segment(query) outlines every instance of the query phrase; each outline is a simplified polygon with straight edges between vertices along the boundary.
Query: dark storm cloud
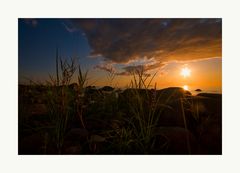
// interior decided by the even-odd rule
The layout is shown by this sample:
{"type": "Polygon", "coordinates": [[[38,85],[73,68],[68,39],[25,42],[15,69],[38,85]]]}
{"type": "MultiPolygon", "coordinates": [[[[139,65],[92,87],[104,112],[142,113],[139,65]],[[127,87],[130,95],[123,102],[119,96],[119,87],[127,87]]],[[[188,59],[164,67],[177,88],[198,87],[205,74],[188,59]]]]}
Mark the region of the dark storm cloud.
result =
{"type": "MultiPolygon", "coordinates": [[[[222,56],[222,19],[75,19],[71,21],[74,27],[82,30],[85,34],[93,51],[92,51],[91,56],[100,55],[104,57],[105,63],[120,63],[129,65],[122,69],[125,71],[117,73],[120,75],[128,75],[133,71],[141,68],[146,72],[151,69],[160,68],[164,64],[170,61],[181,61],[198,60],[207,58],[220,57],[222,56]],[[154,59],[156,63],[152,64],[147,63],[133,66],[127,63],[134,61],[136,62],[145,58],[150,59],[154,59]]],[[[108,70],[107,68],[99,67],[97,68],[108,70]]]]}
{"type": "Polygon", "coordinates": [[[156,60],[165,62],[173,60],[178,60],[182,61],[189,60],[195,60],[214,57],[221,57],[222,29],[221,19],[80,19],[78,20],[72,20],[74,25],[81,28],[85,33],[93,50],[92,55],[101,54],[107,60],[119,63],[125,63],[131,60],[138,59],[146,56],[149,58],[155,57],[156,60]]]}

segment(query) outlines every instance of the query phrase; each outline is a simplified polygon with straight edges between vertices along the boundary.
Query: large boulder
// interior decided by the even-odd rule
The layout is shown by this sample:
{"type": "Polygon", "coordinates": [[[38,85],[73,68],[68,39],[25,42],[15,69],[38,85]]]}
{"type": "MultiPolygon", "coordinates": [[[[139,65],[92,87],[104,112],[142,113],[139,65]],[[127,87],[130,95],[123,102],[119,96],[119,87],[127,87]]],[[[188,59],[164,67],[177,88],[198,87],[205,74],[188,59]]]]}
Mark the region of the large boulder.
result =
{"type": "Polygon", "coordinates": [[[195,129],[196,134],[201,145],[205,150],[205,154],[221,154],[222,152],[222,103],[221,94],[214,94],[206,93],[204,94],[199,94],[199,95],[192,98],[191,99],[191,106],[192,114],[198,121],[198,123],[195,129]]]}
{"type": "Polygon", "coordinates": [[[221,100],[222,98],[222,94],[214,93],[201,93],[197,94],[197,96],[206,97],[210,98],[217,99],[221,100]]]}
{"type": "Polygon", "coordinates": [[[168,104],[172,102],[181,98],[185,98],[192,95],[191,94],[189,91],[186,91],[179,87],[169,87],[171,88],[160,89],[162,90],[146,89],[128,89],[124,90],[124,92],[120,94],[120,100],[124,103],[128,103],[137,99],[142,99],[145,105],[152,102],[152,101],[154,98],[156,102],[162,104],[168,104]]]}
{"type": "Polygon", "coordinates": [[[158,114],[154,115],[159,117],[158,120],[157,125],[161,127],[175,126],[176,127],[189,128],[187,129],[193,130],[195,127],[197,122],[196,121],[195,117],[192,116],[192,112],[189,110],[189,106],[184,99],[178,99],[171,102],[168,102],[168,104],[160,104],[157,111],[155,112],[158,114]]]}
{"type": "Polygon", "coordinates": [[[184,121],[186,120],[187,126],[191,128],[195,128],[193,127],[197,125],[196,123],[201,124],[205,119],[209,119],[213,120],[221,126],[221,120],[222,108],[221,99],[215,99],[207,97],[193,96],[189,96],[185,98],[176,99],[172,101],[167,102],[167,104],[163,103],[161,107],[159,107],[160,111],[159,121],[159,125],[164,126],[176,126],[185,127],[184,121]]]}
{"type": "Polygon", "coordinates": [[[109,86],[105,86],[103,87],[99,90],[109,92],[114,90],[114,88],[109,86]]]}
{"type": "Polygon", "coordinates": [[[85,140],[89,134],[88,130],[80,128],[74,128],[69,131],[67,133],[65,137],[66,140],[74,140],[76,141],[85,140]]]}
{"type": "Polygon", "coordinates": [[[171,87],[163,89],[157,91],[157,98],[159,98],[159,101],[165,103],[167,103],[171,102],[180,98],[184,98],[188,96],[191,96],[191,93],[189,91],[182,89],[184,88],[178,87],[171,87]]]}
{"type": "Polygon", "coordinates": [[[155,144],[155,149],[153,150],[154,154],[199,154],[200,150],[200,148],[194,135],[188,130],[184,128],[178,127],[160,127],[155,129],[154,134],[156,136],[157,140],[155,144]]]}
{"type": "Polygon", "coordinates": [[[196,89],[195,91],[199,92],[203,91],[201,89],[196,89]]]}
{"type": "Polygon", "coordinates": [[[188,100],[190,107],[190,111],[191,111],[194,118],[198,120],[200,125],[204,125],[205,126],[207,125],[206,122],[211,122],[211,124],[215,124],[221,127],[222,121],[222,102],[221,98],[217,98],[215,97],[213,98],[211,97],[195,96],[188,99],[188,100]]]}
{"type": "Polygon", "coordinates": [[[221,125],[209,122],[207,125],[205,125],[199,137],[199,142],[204,149],[205,149],[206,153],[203,154],[222,154],[222,130],[221,125]]]}

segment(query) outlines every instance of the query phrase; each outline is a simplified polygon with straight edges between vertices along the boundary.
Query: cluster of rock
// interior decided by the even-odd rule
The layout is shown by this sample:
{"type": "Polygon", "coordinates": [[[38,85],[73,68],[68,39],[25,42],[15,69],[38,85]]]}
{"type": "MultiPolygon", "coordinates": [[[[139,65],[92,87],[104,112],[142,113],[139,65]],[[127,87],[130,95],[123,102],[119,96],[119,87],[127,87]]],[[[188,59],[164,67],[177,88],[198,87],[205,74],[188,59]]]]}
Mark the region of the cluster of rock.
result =
{"type": "MultiPolygon", "coordinates": [[[[124,124],[122,120],[126,116],[131,115],[131,104],[128,103],[137,96],[143,100],[144,108],[147,112],[154,100],[156,105],[155,113],[159,118],[154,129],[154,137],[155,143],[149,154],[221,154],[222,150],[222,101],[221,94],[213,94],[201,93],[196,96],[192,96],[190,92],[178,87],[173,87],[160,90],[146,89],[127,89],[123,90],[117,89],[107,86],[98,89],[94,86],[89,86],[84,89],[84,102],[87,106],[85,111],[86,117],[85,116],[86,128],[79,126],[79,120],[73,121],[70,128],[67,130],[62,152],[64,154],[82,154],[104,152],[104,147],[108,145],[106,136],[97,134],[99,131],[120,129],[124,124]],[[114,104],[117,104],[119,111],[115,111],[114,104]],[[114,112],[115,115],[108,116],[114,112]],[[86,141],[89,142],[87,146],[86,141]]],[[[40,124],[48,125],[47,119],[43,120],[43,115],[47,116],[47,111],[44,104],[46,98],[42,95],[49,89],[43,86],[37,88],[33,88],[26,86],[19,86],[19,94],[22,95],[19,99],[26,100],[40,98],[40,101],[26,102],[29,106],[28,110],[29,114],[34,115],[31,122],[37,122],[36,126],[40,124]]],[[[43,146],[48,145],[46,153],[53,154],[57,152],[53,145],[44,143],[45,140],[49,138],[47,133],[38,133],[33,135],[21,136],[19,143],[20,154],[41,154],[43,150],[43,146]]],[[[78,88],[77,84],[71,84],[68,89],[74,94],[78,88]]],[[[115,154],[122,154],[120,153],[112,153],[115,154]]]]}

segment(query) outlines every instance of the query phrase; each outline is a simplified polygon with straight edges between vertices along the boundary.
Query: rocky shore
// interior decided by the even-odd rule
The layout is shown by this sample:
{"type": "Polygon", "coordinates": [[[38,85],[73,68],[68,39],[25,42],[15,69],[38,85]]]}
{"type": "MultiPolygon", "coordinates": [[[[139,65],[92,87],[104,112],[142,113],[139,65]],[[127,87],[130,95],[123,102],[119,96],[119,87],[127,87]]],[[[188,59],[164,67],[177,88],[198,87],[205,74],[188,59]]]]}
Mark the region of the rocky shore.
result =
{"type": "Polygon", "coordinates": [[[173,87],[160,90],[148,89],[135,89],[117,90],[108,86],[98,89],[94,87],[87,87],[80,96],[77,91],[77,86],[72,85],[63,89],[61,87],[31,86],[19,85],[19,111],[18,148],[19,154],[222,154],[222,94],[203,93],[193,96],[190,92],[177,87],[173,87]],[[64,91],[64,95],[58,98],[57,97],[64,91]],[[61,126],[64,119],[64,127],[61,126]],[[60,115],[65,118],[61,119],[60,115]],[[55,110],[60,110],[65,113],[58,111],[55,110]]]}

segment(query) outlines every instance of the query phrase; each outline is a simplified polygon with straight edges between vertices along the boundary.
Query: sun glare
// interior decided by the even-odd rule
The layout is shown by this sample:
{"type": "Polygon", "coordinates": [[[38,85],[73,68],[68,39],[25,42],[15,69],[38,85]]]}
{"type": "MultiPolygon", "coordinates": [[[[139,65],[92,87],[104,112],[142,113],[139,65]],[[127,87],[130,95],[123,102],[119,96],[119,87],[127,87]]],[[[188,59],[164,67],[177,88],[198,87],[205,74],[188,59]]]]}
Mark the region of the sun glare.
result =
{"type": "Polygon", "coordinates": [[[183,88],[185,90],[189,90],[188,86],[186,85],[184,85],[183,88]]]}
{"type": "Polygon", "coordinates": [[[191,74],[191,70],[187,67],[185,67],[181,69],[181,75],[185,78],[190,76],[191,74]]]}

